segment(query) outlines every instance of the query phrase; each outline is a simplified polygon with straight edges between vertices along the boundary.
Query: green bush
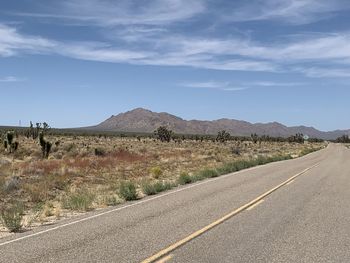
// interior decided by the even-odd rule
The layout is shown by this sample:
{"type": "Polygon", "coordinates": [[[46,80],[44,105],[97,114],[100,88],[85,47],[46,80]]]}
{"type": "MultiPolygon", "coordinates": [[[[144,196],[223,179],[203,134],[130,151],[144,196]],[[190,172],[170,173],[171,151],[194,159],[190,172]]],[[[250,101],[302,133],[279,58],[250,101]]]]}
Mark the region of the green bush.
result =
{"type": "Polygon", "coordinates": [[[181,185],[187,184],[192,182],[192,178],[191,177],[188,173],[184,172],[182,172],[179,177],[178,179],[178,183],[181,185]]]}
{"type": "Polygon", "coordinates": [[[318,150],[319,149],[311,148],[305,148],[307,149],[303,149],[300,154],[302,156],[306,155],[318,150]]]}
{"type": "Polygon", "coordinates": [[[150,172],[153,177],[157,179],[161,176],[163,172],[161,168],[158,166],[154,167],[153,166],[150,170],[150,172]]]}
{"type": "Polygon", "coordinates": [[[154,195],[154,194],[168,190],[174,187],[174,184],[167,182],[158,181],[153,183],[149,181],[144,181],[141,185],[142,191],[144,194],[149,195],[154,195]]]}
{"type": "Polygon", "coordinates": [[[3,224],[10,232],[19,232],[22,228],[23,227],[22,222],[24,210],[24,206],[22,202],[15,202],[8,207],[1,210],[0,217],[3,224]]]}
{"type": "Polygon", "coordinates": [[[125,181],[120,184],[119,191],[120,196],[126,200],[126,201],[135,200],[137,199],[137,194],[136,187],[134,183],[130,181],[125,181]]]}
{"type": "Polygon", "coordinates": [[[100,148],[95,148],[94,151],[95,156],[105,156],[106,155],[106,151],[104,149],[100,148]]]}
{"type": "Polygon", "coordinates": [[[142,191],[143,193],[147,195],[153,195],[157,193],[156,188],[155,190],[154,184],[148,181],[144,181],[144,183],[143,181],[141,185],[142,191]]]}
{"type": "Polygon", "coordinates": [[[205,178],[209,178],[216,177],[219,175],[218,171],[213,169],[203,169],[205,170],[201,170],[199,173],[199,177],[205,178]]]}
{"type": "Polygon", "coordinates": [[[85,190],[86,191],[82,191],[75,193],[71,193],[63,199],[63,206],[64,208],[76,211],[87,211],[91,209],[92,207],[93,202],[95,198],[95,195],[90,192],[85,190]]]}

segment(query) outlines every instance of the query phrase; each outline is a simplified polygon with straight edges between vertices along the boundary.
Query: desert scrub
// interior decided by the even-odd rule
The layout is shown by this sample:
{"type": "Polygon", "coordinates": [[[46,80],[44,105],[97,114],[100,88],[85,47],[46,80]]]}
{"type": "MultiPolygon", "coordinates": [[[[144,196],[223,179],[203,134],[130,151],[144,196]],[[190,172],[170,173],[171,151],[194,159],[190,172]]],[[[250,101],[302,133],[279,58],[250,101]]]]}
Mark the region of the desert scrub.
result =
{"type": "Polygon", "coordinates": [[[63,201],[62,203],[64,208],[69,209],[75,211],[86,211],[91,210],[93,202],[94,202],[95,196],[91,191],[87,190],[80,190],[79,192],[71,193],[69,193],[65,198],[64,196],[63,201]]]}
{"type": "Polygon", "coordinates": [[[95,156],[105,156],[106,155],[106,151],[102,148],[95,148],[94,151],[95,156]]]}
{"type": "Polygon", "coordinates": [[[124,181],[120,183],[119,189],[119,193],[121,197],[127,201],[134,200],[136,200],[138,196],[137,195],[136,186],[134,182],[128,181],[124,181]]]}
{"type": "Polygon", "coordinates": [[[14,192],[12,191],[19,190],[20,188],[20,180],[18,176],[13,176],[6,180],[5,179],[2,188],[3,191],[7,193],[14,192]]]}
{"type": "Polygon", "coordinates": [[[2,224],[11,232],[18,232],[23,228],[22,221],[24,213],[24,204],[21,202],[14,202],[7,207],[2,209],[0,213],[0,216],[2,224]]]}
{"type": "Polygon", "coordinates": [[[156,179],[158,179],[163,173],[162,169],[158,166],[154,166],[156,167],[152,167],[150,170],[150,174],[156,179]]]}
{"type": "Polygon", "coordinates": [[[198,176],[204,178],[209,178],[216,177],[220,174],[216,171],[218,170],[212,169],[206,169],[199,171],[198,176]]]}
{"type": "Polygon", "coordinates": [[[309,154],[318,150],[320,149],[314,148],[305,148],[307,149],[303,149],[300,154],[300,156],[303,156],[309,154]]]}
{"type": "Polygon", "coordinates": [[[170,189],[174,187],[176,185],[170,182],[166,182],[160,181],[152,182],[148,180],[146,180],[142,182],[141,187],[143,193],[147,195],[153,195],[170,189]]]}
{"type": "Polygon", "coordinates": [[[179,177],[178,179],[178,183],[181,185],[188,184],[192,182],[192,179],[190,175],[186,172],[182,172],[179,177]]]}

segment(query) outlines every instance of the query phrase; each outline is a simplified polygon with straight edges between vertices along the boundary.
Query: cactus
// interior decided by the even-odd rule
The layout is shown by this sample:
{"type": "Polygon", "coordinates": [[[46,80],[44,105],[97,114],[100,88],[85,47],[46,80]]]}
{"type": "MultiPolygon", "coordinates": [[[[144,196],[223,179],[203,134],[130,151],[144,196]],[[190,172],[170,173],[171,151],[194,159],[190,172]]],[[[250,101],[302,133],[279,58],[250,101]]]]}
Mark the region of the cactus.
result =
{"type": "Polygon", "coordinates": [[[52,143],[45,140],[44,138],[44,134],[45,133],[41,132],[39,134],[39,142],[41,147],[42,153],[43,158],[48,158],[52,147],[52,143]]]}
{"type": "Polygon", "coordinates": [[[223,143],[224,143],[228,140],[229,140],[231,136],[230,133],[229,133],[224,130],[220,131],[219,131],[216,138],[216,141],[223,143]]]}
{"type": "Polygon", "coordinates": [[[154,135],[162,142],[170,142],[173,136],[173,132],[165,127],[166,126],[160,126],[155,132],[154,130],[154,135]]]}
{"type": "Polygon", "coordinates": [[[18,148],[19,147],[19,143],[16,141],[14,141],[15,136],[15,132],[13,131],[8,131],[4,137],[3,143],[5,150],[11,153],[15,152],[18,148]]]}

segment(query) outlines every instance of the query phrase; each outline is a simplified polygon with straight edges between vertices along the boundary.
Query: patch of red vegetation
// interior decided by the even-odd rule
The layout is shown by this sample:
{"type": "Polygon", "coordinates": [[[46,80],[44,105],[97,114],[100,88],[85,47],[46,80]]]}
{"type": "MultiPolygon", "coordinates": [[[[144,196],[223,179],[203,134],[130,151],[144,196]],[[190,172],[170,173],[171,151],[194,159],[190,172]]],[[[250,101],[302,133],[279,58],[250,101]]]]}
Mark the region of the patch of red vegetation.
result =
{"type": "Polygon", "coordinates": [[[120,149],[120,150],[112,152],[109,155],[115,158],[120,161],[131,162],[141,161],[146,159],[146,157],[135,153],[130,152],[126,150],[120,149]]]}
{"type": "Polygon", "coordinates": [[[24,174],[50,174],[58,170],[62,165],[61,160],[41,160],[39,161],[22,163],[19,165],[21,170],[22,169],[24,174]]]}

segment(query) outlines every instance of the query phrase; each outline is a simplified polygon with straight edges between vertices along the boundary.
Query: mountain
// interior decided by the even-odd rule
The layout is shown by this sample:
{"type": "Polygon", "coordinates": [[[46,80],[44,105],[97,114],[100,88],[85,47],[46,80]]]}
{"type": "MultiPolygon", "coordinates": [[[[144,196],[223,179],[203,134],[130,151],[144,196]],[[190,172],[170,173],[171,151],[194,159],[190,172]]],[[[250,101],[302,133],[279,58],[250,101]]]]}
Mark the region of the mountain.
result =
{"type": "Polygon", "coordinates": [[[240,136],[249,136],[253,133],[257,133],[259,135],[267,135],[276,137],[280,136],[285,137],[299,133],[305,134],[311,137],[315,137],[325,139],[335,139],[345,134],[350,134],[350,130],[340,130],[328,132],[320,131],[312,127],[301,126],[289,127],[277,122],[265,123],[255,123],[255,124],[244,121],[231,119],[220,119],[211,121],[189,120],[185,120],[179,117],[164,112],[158,113],[143,108],[139,108],[123,113],[121,113],[115,116],[113,114],[110,118],[95,126],[85,128],[85,129],[105,131],[132,132],[144,132],[151,133],[161,125],[165,125],[176,133],[183,134],[217,134],[218,131],[225,130],[233,135],[240,136]]]}

